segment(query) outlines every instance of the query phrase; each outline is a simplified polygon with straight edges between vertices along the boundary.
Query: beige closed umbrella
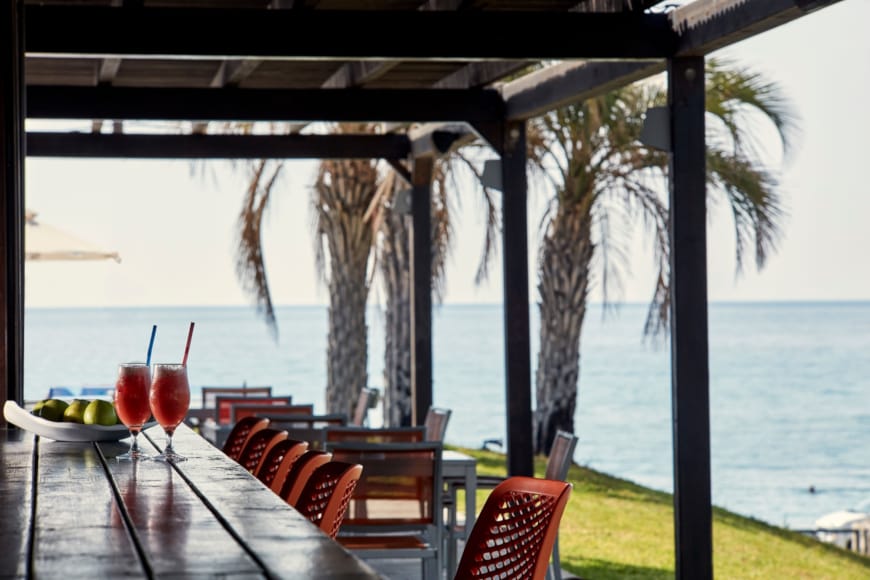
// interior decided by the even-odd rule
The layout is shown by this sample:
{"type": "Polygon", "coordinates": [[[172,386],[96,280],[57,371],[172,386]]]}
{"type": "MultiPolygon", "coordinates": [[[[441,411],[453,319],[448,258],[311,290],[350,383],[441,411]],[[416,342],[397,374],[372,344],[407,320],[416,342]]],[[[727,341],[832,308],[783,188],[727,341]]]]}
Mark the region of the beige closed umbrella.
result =
{"type": "Polygon", "coordinates": [[[36,213],[27,209],[26,214],[25,239],[25,260],[40,261],[112,260],[118,262],[122,261],[119,254],[101,249],[58,228],[40,223],[36,219],[36,213]]]}

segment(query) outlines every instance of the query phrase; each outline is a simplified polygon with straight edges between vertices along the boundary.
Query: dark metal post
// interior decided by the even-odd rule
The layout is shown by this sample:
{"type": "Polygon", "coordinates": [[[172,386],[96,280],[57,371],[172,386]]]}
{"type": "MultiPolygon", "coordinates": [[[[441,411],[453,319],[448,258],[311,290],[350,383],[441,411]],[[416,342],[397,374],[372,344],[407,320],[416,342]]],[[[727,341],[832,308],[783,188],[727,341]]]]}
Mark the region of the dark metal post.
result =
{"type": "Polygon", "coordinates": [[[706,254],[705,104],[704,57],[669,58],[668,73],[672,153],[670,159],[671,328],[673,430],[674,452],[674,491],[676,578],[683,580],[713,579],[709,396],[708,330],[706,254]]]}
{"type": "Polygon", "coordinates": [[[532,476],[534,451],[532,441],[531,377],[529,313],[527,221],[526,130],[525,122],[512,122],[506,124],[504,132],[504,146],[502,154],[502,216],[503,226],[504,318],[506,373],[507,432],[507,458],[509,475],[532,476]]]}
{"type": "Polygon", "coordinates": [[[412,216],[412,226],[410,235],[411,255],[411,385],[413,401],[412,412],[412,421],[414,425],[422,425],[428,410],[432,403],[432,336],[431,327],[432,305],[431,291],[432,255],[431,210],[431,185],[434,160],[431,156],[414,158],[413,162],[412,175],[413,189],[411,206],[412,216]]]}
{"type": "Polygon", "coordinates": [[[0,394],[4,400],[23,401],[23,320],[24,298],[23,285],[24,263],[23,230],[24,215],[23,204],[24,140],[24,48],[23,29],[24,8],[21,0],[4,2],[0,12],[0,189],[0,241],[3,245],[0,255],[0,372],[0,394]]]}

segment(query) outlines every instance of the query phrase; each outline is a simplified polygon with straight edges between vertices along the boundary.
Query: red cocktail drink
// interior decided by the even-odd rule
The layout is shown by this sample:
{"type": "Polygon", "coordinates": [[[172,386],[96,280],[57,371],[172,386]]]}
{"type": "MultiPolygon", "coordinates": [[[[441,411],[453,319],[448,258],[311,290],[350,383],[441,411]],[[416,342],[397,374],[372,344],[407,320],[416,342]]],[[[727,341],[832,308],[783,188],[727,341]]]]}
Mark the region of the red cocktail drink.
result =
{"type": "Polygon", "coordinates": [[[139,431],[150,417],[151,413],[149,398],[149,393],[151,382],[149,367],[143,364],[138,365],[122,365],[115,388],[115,410],[122,423],[132,431],[139,431]]]}
{"type": "Polygon", "coordinates": [[[172,446],[172,437],[176,428],[184,419],[188,411],[190,403],[190,393],[186,366],[181,364],[155,364],[150,394],[150,409],[158,423],[162,426],[168,437],[168,443],[164,452],[156,459],[166,459],[183,460],[184,458],[176,454],[172,446]]]}
{"type": "Polygon", "coordinates": [[[123,424],[129,429],[133,439],[129,451],[117,457],[118,460],[139,459],[147,456],[138,448],[137,437],[143,426],[149,418],[151,413],[149,398],[151,379],[149,366],[142,363],[129,363],[120,365],[115,387],[114,402],[116,413],[123,424]]]}

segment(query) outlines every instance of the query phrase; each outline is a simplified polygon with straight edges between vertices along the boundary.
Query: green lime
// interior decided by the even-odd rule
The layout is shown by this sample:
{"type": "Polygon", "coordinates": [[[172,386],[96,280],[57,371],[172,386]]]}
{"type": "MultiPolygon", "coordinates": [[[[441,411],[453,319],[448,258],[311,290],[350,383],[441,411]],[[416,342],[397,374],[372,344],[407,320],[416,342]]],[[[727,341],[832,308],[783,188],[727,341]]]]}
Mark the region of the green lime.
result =
{"type": "Polygon", "coordinates": [[[57,399],[50,399],[45,401],[39,410],[39,417],[52,421],[58,422],[63,420],[64,413],[68,406],[67,402],[57,399]]]}
{"type": "Polygon", "coordinates": [[[32,409],[31,410],[31,414],[38,416],[40,415],[40,411],[41,409],[44,405],[46,401],[47,400],[43,399],[35,403],[32,409]]]}
{"type": "Polygon", "coordinates": [[[85,409],[83,418],[84,424],[93,425],[114,426],[118,420],[112,403],[101,399],[97,399],[90,402],[85,409]]]}
{"type": "Polygon", "coordinates": [[[63,416],[63,421],[67,422],[84,423],[84,416],[85,410],[91,401],[89,400],[76,399],[65,409],[63,416]]]}

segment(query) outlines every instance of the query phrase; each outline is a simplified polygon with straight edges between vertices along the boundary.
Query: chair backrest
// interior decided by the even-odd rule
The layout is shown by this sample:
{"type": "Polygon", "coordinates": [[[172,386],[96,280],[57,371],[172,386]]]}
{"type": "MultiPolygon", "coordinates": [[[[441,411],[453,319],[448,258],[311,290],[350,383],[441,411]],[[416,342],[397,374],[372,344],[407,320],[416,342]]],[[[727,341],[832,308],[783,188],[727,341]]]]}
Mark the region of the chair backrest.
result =
{"type": "Polygon", "coordinates": [[[507,479],[496,487],[489,496],[476,521],[466,544],[455,576],[455,580],[510,578],[544,579],[562,515],[571,490],[570,484],[559,481],[516,476],[507,479]]]}
{"type": "Polygon", "coordinates": [[[326,428],[325,438],[327,446],[334,442],[345,442],[350,441],[374,443],[406,443],[421,442],[425,440],[426,431],[425,427],[410,427],[380,428],[350,427],[340,426],[326,428]]]}
{"type": "Polygon", "coordinates": [[[261,463],[272,447],[280,441],[287,439],[287,432],[271,428],[267,428],[258,431],[251,435],[240,455],[238,461],[246,470],[252,474],[256,474],[261,463]]]}
{"type": "Polygon", "coordinates": [[[363,465],[363,473],[352,497],[344,525],[348,528],[358,527],[367,531],[394,529],[440,529],[442,519],[441,500],[442,481],[441,464],[442,446],[440,442],[402,443],[370,443],[342,442],[330,444],[328,448],[333,454],[333,460],[363,465]]]}
{"type": "Polygon", "coordinates": [[[293,464],[308,448],[308,442],[291,439],[286,439],[276,443],[268,452],[261,463],[255,476],[273,491],[279,493],[289,470],[293,464]]]}
{"type": "Polygon", "coordinates": [[[47,398],[58,398],[65,397],[70,398],[75,397],[75,393],[69,388],[65,387],[50,387],[48,393],[47,398]]]}
{"type": "Polygon", "coordinates": [[[425,418],[424,426],[426,427],[426,440],[431,441],[443,441],[452,410],[444,408],[430,407],[425,418]]]}
{"type": "Polygon", "coordinates": [[[82,387],[80,394],[83,397],[99,397],[101,396],[112,397],[114,393],[115,387],[110,385],[108,386],[92,386],[82,387]]]}
{"type": "Polygon", "coordinates": [[[305,415],[300,414],[280,418],[275,420],[283,425],[290,427],[299,427],[324,428],[336,426],[343,426],[347,424],[347,416],[343,414],[305,415]]]}
{"type": "Polygon", "coordinates": [[[365,423],[370,403],[375,396],[376,398],[377,391],[370,388],[364,388],[360,393],[355,406],[353,415],[350,422],[353,426],[363,426],[365,423]]]}
{"type": "Polygon", "coordinates": [[[267,417],[271,419],[277,419],[288,416],[303,415],[313,415],[314,411],[313,404],[291,405],[261,404],[244,402],[246,403],[235,403],[231,406],[230,413],[230,422],[235,423],[240,419],[247,416],[256,416],[267,417]]]}
{"type": "Polygon", "coordinates": [[[334,539],[338,532],[350,501],[351,497],[363,470],[361,465],[334,461],[330,461],[316,468],[308,478],[295,505],[296,509],[329,536],[334,539]]]}
{"type": "Polygon", "coordinates": [[[269,420],[265,418],[253,417],[249,417],[236,423],[230,432],[222,448],[223,452],[232,459],[237,461],[249,438],[252,434],[269,426],[269,420]]]}
{"type": "Polygon", "coordinates": [[[328,462],[332,459],[332,454],[327,452],[315,450],[308,450],[299,457],[294,463],[288,472],[285,481],[279,494],[289,505],[295,506],[301,494],[303,489],[311,474],[316,468],[328,462]]]}
{"type": "MultiPolygon", "coordinates": [[[[222,395],[216,397],[216,418],[219,425],[233,424],[231,420],[232,414],[232,407],[236,404],[249,404],[253,401],[248,397],[235,395],[233,396],[226,396],[222,395]]],[[[287,406],[291,405],[292,397],[288,396],[262,396],[257,398],[256,404],[263,405],[287,406]]]]}
{"type": "Polygon", "coordinates": [[[298,415],[278,418],[273,421],[274,425],[288,431],[289,437],[309,442],[309,448],[321,450],[326,449],[325,440],[327,428],[346,425],[346,416],[342,414],[330,414],[326,415],[298,415]]]}
{"type": "Polygon", "coordinates": [[[578,439],[574,434],[559,429],[556,434],[549,454],[544,477],[545,479],[562,481],[566,480],[568,471],[573,459],[574,452],[578,439]]]}
{"type": "Polygon", "coordinates": [[[263,397],[268,397],[272,395],[272,386],[255,386],[251,387],[243,386],[204,386],[201,387],[202,397],[202,408],[216,408],[216,396],[222,396],[263,397]]]}

